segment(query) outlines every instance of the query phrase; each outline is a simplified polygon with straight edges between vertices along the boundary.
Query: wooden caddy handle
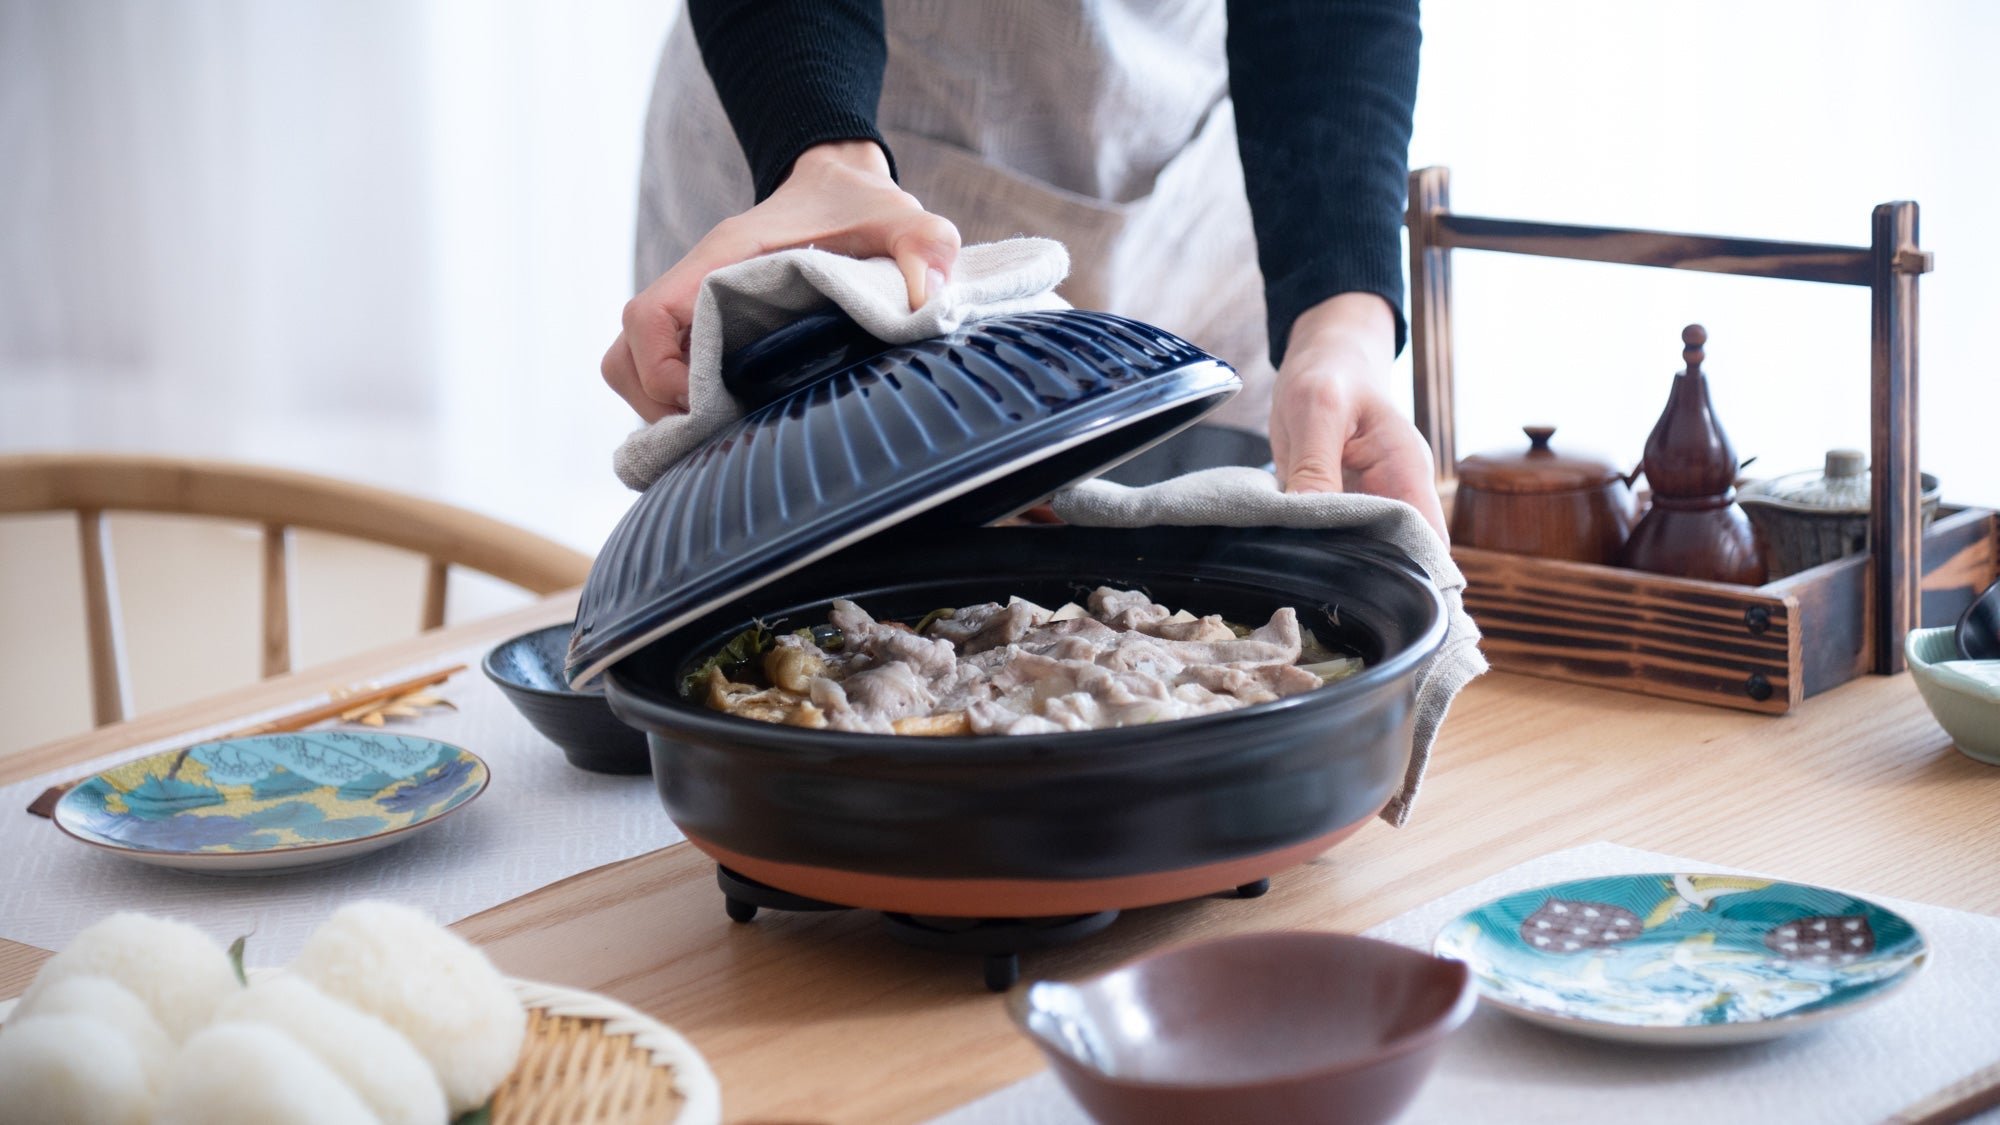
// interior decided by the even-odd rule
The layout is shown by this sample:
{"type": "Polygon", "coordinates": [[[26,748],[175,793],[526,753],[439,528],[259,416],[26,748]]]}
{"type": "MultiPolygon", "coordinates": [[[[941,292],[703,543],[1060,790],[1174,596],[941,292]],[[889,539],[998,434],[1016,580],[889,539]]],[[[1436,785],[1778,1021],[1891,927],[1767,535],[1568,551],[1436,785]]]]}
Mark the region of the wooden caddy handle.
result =
{"type": "Polygon", "coordinates": [[[1410,343],[1414,372],[1415,424],[1431,444],[1441,482],[1455,475],[1450,253],[1458,248],[1546,257],[1869,287],[1871,291],[1871,549],[1874,557],[1869,596],[1875,611],[1873,670],[1883,675],[1903,670],[1902,638],[1920,619],[1921,521],[1916,398],[1918,278],[1935,267],[1932,255],[1918,247],[1918,204],[1910,201],[1887,202],[1874,208],[1871,244],[1866,248],[1485,218],[1453,214],[1449,202],[1449,169],[1435,166],[1411,172],[1406,223],[1410,242],[1410,343]]]}

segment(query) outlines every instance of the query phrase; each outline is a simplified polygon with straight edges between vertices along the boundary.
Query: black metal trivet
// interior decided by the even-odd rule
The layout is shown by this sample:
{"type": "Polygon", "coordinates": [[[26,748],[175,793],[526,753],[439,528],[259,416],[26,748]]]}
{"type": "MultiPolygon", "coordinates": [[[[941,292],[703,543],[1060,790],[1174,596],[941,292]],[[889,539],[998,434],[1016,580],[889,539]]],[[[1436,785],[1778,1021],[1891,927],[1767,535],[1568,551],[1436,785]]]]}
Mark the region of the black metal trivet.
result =
{"type": "MultiPolygon", "coordinates": [[[[881,916],[892,937],[912,946],[939,951],[977,955],[984,959],[984,980],[990,991],[1004,991],[1019,980],[1019,953],[1064,945],[1101,932],[1119,916],[1117,909],[1092,913],[1043,918],[972,919],[883,912],[881,916]]],[[[718,865],[717,882],[724,894],[726,912],[735,923],[752,922],[760,908],[789,911],[828,911],[852,908],[805,897],[770,886],[718,865]]],[[[1236,897],[1255,898],[1269,890],[1269,879],[1261,879],[1235,888],[1236,897]]]]}

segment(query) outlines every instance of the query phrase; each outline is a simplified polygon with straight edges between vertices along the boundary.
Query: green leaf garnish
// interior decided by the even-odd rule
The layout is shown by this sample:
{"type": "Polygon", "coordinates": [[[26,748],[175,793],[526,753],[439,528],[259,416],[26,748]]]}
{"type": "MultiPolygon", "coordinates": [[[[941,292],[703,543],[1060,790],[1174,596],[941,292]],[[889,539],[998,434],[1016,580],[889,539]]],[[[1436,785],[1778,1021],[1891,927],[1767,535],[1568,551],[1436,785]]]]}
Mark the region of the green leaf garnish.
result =
{"type": "Polygon", "coordinates": [[[470,1110],[454,1119],[453,1125],[490,1125],[492,1119],[493,1103],[490,1099],[487,1103],[477,1108],[470,1110]]]}
{"type": "Polygon", "coordinates": [[[925,634],[930,625],[941,619],[951,619],[955,617],[956,609],[947,607],[933,610],[922,618],[915,628],[915,632],[920,635],[925,634]]]}
{"type": "Polygon", "coordinates": [[[727,679],[738,679],[742,671],[774,645],[775,639],[769,630],[760,622],[734,637],[682,681],[681,692],[684,699],[697,699],[704,692],[712,670],[720,670],[727,679]]]}
{"type": "Polygon", "coordinates": [[[233,941],[227,950],[227,954],[239,983],[247,986],[247,977],[244,965],[244,956],[248,935],[241,935],[233,941]]]}

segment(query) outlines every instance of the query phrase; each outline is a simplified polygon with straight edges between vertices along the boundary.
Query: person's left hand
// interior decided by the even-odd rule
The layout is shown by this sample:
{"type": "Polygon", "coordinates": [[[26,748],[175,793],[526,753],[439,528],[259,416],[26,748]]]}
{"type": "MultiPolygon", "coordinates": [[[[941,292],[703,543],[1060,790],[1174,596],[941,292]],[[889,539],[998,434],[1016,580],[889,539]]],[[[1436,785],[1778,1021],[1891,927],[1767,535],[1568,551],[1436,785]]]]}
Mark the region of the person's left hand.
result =
{"type": "Polygon", "coordinates": [[[1448,534],[1436,487],[1433,454],[1427,442],[1387,394],[1394,355],[1394,315],[1383,298],[1371,293],[1345,293],[1314,306],[1296,320],[1274,386],[1270,433],[1278,477],[1286,492],[1362,492],[1405,501],[1416,508],[1443,538],[1448,534]]]}

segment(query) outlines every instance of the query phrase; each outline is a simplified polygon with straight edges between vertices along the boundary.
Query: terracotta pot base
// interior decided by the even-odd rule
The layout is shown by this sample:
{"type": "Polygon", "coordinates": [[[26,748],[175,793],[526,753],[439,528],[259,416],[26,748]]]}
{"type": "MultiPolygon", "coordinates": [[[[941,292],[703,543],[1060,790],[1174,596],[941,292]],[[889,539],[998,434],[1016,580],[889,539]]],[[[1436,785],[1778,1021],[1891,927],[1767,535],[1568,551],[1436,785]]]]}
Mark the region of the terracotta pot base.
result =
{"type": "Polygon", "coordinates": [[[687,841],[726,867],[753,880],[787,892],[828,903],[890,912],[965,918],[1038,918],[1126,909],[1183,901],[1230,890],[1304,863],[1357,832],[1375,813],[1333,831],[1286,848],[1228,861],[1187,868],[1111,878],[1071,880],[1003,879],[931,879],[874,874],[762,859],[740,853],[690,834],[687,841]]]}

